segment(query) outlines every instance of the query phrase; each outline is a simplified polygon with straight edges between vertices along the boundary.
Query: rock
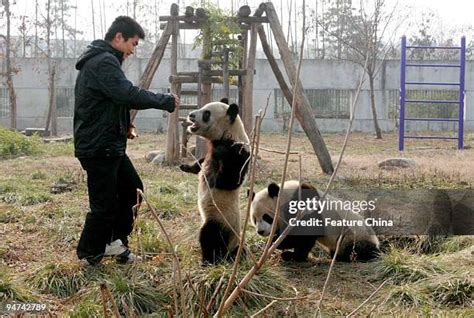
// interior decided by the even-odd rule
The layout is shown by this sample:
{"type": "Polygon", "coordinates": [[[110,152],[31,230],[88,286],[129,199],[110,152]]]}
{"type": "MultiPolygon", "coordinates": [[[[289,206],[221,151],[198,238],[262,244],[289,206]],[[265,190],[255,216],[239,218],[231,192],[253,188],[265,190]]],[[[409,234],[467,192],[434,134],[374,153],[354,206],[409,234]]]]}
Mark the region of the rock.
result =
{"type": "Polygon", "coordinates": [[[58,194],[66,192],[69,192],[73,190],[73,184],[68,182],[59,181],[50,185],[50,193],[54,194],[58,194]]]}
{"type": "Polygon", "coordinates": [[[152,151],[151,151],[146,154],[145,158],[147,162],[152,162],[155,157],[161,154],[164,154],[160,151],[156,150],[152,151]]]}
{"type": "Polygon", "coordinates": [[[162,166],[165,161],[165,154],[163,153],[161,153],[156,156],[155,156],[151,162],[152,164],[162,166]]]}
{"type": "Polygon", "coordinates": [[[378,162],[378,167],[381,169],[385,169],[387,170],[395,168],[412,168],[416,167],[416,163],[413,159],[405,158],[391,158],[378,162]]]}

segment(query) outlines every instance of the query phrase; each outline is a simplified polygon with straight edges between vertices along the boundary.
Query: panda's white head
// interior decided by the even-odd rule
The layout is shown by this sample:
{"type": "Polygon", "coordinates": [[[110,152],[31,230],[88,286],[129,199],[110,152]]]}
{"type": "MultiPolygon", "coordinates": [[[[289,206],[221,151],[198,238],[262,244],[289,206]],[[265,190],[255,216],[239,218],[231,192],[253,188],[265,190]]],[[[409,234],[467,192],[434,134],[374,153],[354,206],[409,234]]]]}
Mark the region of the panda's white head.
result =
{"type": "Polygon", "coordinates": [[[249,143],[249,141],[242,122],[239,115],[239,109],[237,104],[227,104],[228,100],[223,98],[220,102],[212,102],[205,105],[200,109],[190,112],[188,116],[188,121],[193,124],[188,127],[188,131],[193,134],[206,138],[210,140],[230,139],[238,142],[249,143]]]}
{"type": "Polygon", "coordinates": [[[264,189],[253,195],[250,211],[251,218],[252,222],[255,227],[258,234],[262,236],[267,236],[270,234],[275,212],[279,190],[279,186],[272,182],[268,187],[264,189]]]}
{"type": "MultiPolygon", "coordinates": [[[[284,191],[280,191],[280,186],[272,182],[264,189],[256,193],[252,194],[252,202],[250,212],[252,222],[255,227],[258,234],[262,236],[268,236],[271,231],[271,227],[274,219],[278,196],[278,195],[282,195],[280,202],[282,205],[290,199],[299,188],[299,182],[295,180],[289,180],[284,183],[284,191]]],[[[284,224],[280,224],[283,222],[280,217],[278,227],[287,226],[284,224]]]]}

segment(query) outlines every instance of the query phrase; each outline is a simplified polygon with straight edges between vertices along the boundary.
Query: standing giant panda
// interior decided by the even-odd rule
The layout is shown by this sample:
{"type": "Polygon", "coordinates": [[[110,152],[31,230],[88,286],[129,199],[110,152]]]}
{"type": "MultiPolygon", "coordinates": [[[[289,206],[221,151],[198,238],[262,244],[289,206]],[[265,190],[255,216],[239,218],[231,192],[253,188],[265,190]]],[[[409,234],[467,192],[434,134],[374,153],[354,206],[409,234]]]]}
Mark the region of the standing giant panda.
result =
{"type": "Polygon", "coordinates": [[[203,264],[213,264],[226,259],[231,259],[235,254],[239,243],[238,237],[240,230],[239,189],[247,172],[250,154],[249,149],[249,140],[241,120],[238,114],[239,110],[236,104],[227,105],[227,100],[225,99],[220,102],[212,102],[207,104],[200,109],[191,112],[188,116],[188,121],[193,124],[187,128],[190,133],[206,138],[208,142],[207,155],[193,165],[181,165],[180,169],[186,172],[199,173],[198,198],[198,205],[203,224],[201,228],[199,237],[202,253],[203,264]]]}
{"type": "MultiPolygon", "coordinates": [[[[274,241],[286,227],[289,221],[288,204],[290,200],[298,200],[300,192],[303,201],[309,198],[319,199],[322,195],[320,191],[310,185],[302,183],[300,188],[300,181],[293,180],[284,182],[283,192],[277,184],[272,183],[266,188],[253,195],[251,210],[251,220],[258,234],[262,236],[269,236],[271,231],[278,195],[282,196],[280,200],[281,204],[280,216],[274,241]]],[[[277,248],[283,250],[294,249],[293,253],[285,250],[282,254],[282,258],[287,261],[295,261],[299,262],[306,261],[310,251],[314,246],[316,242],[333,257],[336,249],[339,230],[337,231],[322,227],[319,231],[312,231],[295,235],[295,227],[277,248]]],[[[372,228],[365,226],[346,229],[336,259],[340,261],[348,261],[355,260],[365,261],[377,257],[379,253],[379,241],[372,228]]],[[[363,216],[351,211],[325,209],[322,214],[314,213],[318,218],[327,217],[332,219],[363,220],[363,216]]],[[[326,200],[336,200],[327,195],[326,200]]]]}

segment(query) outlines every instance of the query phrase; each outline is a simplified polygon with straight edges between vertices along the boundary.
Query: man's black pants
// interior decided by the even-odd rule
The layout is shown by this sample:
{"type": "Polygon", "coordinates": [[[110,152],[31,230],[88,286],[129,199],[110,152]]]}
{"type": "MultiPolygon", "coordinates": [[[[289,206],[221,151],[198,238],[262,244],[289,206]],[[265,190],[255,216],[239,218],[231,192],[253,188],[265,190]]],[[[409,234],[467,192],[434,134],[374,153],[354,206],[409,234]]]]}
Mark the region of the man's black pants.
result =
{"type": "Polygon", "coordinates": [[[117,157],[83,158],[78,159],[87,173],[87,182],[89,197],[90,212],[87,214],[84,226],[77,249],[77,254],[80,259],[86,258],[92,263],[97,263],[101,260],[107,244],[115,240],[119,239],[126,245],[128,245],[128,235],[133,231],[133,213],[132,208],[137,202],[137,197],[136,188],[143,189],[143,184],[128,155],[117,157]]]}

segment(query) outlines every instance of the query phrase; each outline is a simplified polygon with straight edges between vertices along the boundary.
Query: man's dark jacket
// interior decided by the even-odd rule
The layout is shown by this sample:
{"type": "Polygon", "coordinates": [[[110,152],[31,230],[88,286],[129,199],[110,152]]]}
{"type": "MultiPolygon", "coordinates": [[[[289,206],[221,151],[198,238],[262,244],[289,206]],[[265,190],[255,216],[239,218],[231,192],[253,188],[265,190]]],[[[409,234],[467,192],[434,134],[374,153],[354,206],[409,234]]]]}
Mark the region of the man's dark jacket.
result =
{"type": "Polygon", "coordinates": [[[170,112],[174,111],[174,96],[164,94],[155,94],[133,85],[125,76],[121,68],[123,60],[123,53],[115,49],[107,42],[103,40],[95,40],[88,46],[88,50],[83,53],[76,63],[76,68],[79,72],[76,82],[75,91],[74,130],[75,157],[83,158],[125,155],[128,128],[130,124],[130,109],[148,109],[152,108],[166,110],[170,112]]]}

